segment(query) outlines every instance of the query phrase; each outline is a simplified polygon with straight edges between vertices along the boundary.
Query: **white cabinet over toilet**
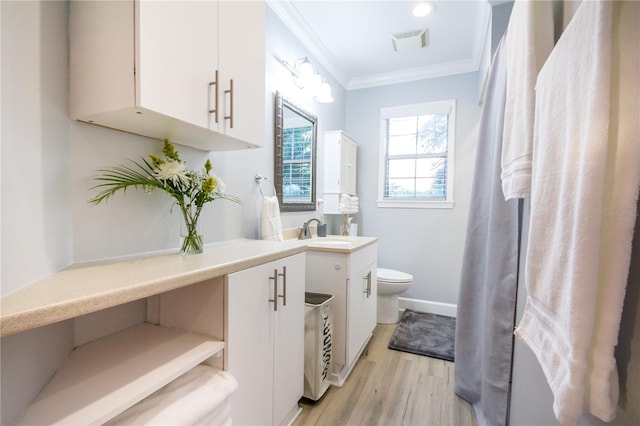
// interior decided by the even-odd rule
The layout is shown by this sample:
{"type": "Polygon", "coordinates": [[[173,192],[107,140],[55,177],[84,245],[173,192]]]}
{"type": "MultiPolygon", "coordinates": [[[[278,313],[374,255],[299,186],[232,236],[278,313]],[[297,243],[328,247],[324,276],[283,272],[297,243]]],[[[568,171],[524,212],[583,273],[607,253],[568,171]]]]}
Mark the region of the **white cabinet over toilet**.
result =
{"type": "Polygon", "coordinates": [[[298,402],[303,394],[304,366],[304,304],[305,282],[305,254],[293,256],[231,274],[226,277],[226,326],[225,339],[227,346],[225,357],[225,367],[238,381],[239,385],[233,400],[231,417],[236,425],[273,425],[288,424],[299,412],[298,402]]]}
{"type": "Polygon", "coordinates": [[[350,206],[345,206],[341,199],[341,196],[356,196],[357,150],[357,143],[345,133],[341,131],[331,131],[324,134],[324,196],[325,208],[324,213],[331,214],[357,213],[357,209],[351,209],[350,206]]]}
{"type": "Polygon", "coordinates": [[[266,4],[262,2],[196,1],[185,2],[141,0],[123,1],[77,1],[70,4],[70,114],[73,119],[163,140],[167,138],[176,143],[204,150],[224,150],[264,146],[264,133],[266,4]],[[240,28],[236,24],[239,18],[247,24],[240,28]]]}

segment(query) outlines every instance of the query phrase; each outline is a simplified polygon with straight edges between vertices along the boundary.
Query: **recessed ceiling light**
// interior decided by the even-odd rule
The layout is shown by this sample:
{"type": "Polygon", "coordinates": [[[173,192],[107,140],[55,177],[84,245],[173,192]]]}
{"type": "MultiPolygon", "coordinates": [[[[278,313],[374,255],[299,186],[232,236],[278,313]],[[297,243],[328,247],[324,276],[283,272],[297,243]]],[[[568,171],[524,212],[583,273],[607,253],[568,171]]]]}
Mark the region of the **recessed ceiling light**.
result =
{"type": "Polygon", "coordinates": [[[427,2],[417,4],[414,8],[412,13],[416,17],[424,17],[430,14],[435,10],[435,6],[433,3],[427,2]]]}

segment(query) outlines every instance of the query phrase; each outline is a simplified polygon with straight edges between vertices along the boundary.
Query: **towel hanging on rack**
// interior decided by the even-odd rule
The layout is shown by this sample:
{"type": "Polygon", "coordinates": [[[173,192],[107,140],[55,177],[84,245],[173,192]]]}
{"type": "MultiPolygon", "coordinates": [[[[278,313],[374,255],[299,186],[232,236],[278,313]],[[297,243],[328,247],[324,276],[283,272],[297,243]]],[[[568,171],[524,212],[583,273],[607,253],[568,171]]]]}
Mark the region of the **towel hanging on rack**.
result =
{"type": "Polygon", "coordinates": [[[261,219],[260,226],[260,238],[264,240],[283,241],[282,225],[281,224],[279,204],[275,188],[272,182],[273,196],[265,196],[264,192],[262,188],[262,183],[269,178],[257,174],[255,178],[256,182],[258,185],[262,198],[261,211],[260,215],[261,219]]]}

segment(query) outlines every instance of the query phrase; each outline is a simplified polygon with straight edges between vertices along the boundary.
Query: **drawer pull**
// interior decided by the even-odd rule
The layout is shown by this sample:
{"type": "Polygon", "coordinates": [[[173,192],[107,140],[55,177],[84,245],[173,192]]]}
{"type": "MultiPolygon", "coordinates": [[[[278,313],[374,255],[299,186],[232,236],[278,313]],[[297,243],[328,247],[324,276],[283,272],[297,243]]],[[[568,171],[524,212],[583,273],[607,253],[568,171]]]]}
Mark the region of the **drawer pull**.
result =
{"type": "Polygon", "coordinates": [[[224,118],[229,120],[230,128],[234,129],[233,118],[234,92],[233,79],[230,79],[229,88],[229,90],[225,90],[224,92],[225,94],[229,94],[229,115],[225,115],[224,118]]]}
{"type": "Polygon", "coordinates": [[[287,290],[286,285],[287,277],[286,270],[286,266],[284,266],[283,269],[283,273],[278,275],[283,277],[283,294],[278,296],[279,298],[280,296],[283,300],[283,306],[286,306],[286,302],[287,290]]]}
{"type": "Polygon", "coordinates": [[[273,281],[273,299],[269,299],[269,302],[273,302],[274,304],[274,311],[277,311],[278,302],[277,304],[278,297],[277,282],[278,273],[277,269],[274,269],[274,275],[268,279],[273,281]]]}
{"type": "MultiPolygon", "coordinates": [[[[209,91],[211,88],[211,86],[214,86],[214,107],[213,109],[209,109],[209,113],[214,115],[214,119],[215,123],[219,123],[218,114],[218,107],[219,83],[218,85],[219,78],[219,74],[217,69],[215,72],[215,76],[214,81],[209,83],[209,91]]],[[[209,93],[209,100],[211,96],[209,93]]]]}
{"type": "Polygon", "coordinates": [[[366,288],[364,291],[368,299],[371,295],[371,289],[372,273],[370,270],[364,278],[366,280],[367,284],[366,288]]]}

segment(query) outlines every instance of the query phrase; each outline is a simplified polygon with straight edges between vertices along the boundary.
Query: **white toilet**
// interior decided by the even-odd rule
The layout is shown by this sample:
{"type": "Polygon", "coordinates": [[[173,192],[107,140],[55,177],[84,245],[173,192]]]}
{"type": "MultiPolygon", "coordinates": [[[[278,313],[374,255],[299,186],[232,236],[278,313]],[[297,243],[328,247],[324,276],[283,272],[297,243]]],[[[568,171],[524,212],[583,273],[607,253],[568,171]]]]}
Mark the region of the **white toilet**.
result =
{"type": "Polygon", "coordinates": [[[402,272],[390,269],[381,268],[377,268],[377,323],[390,324],[397,323],[399,319],[399,306],[398,295],[407,290],[413,281],[413,276],[407,273],[402,272]]]}

